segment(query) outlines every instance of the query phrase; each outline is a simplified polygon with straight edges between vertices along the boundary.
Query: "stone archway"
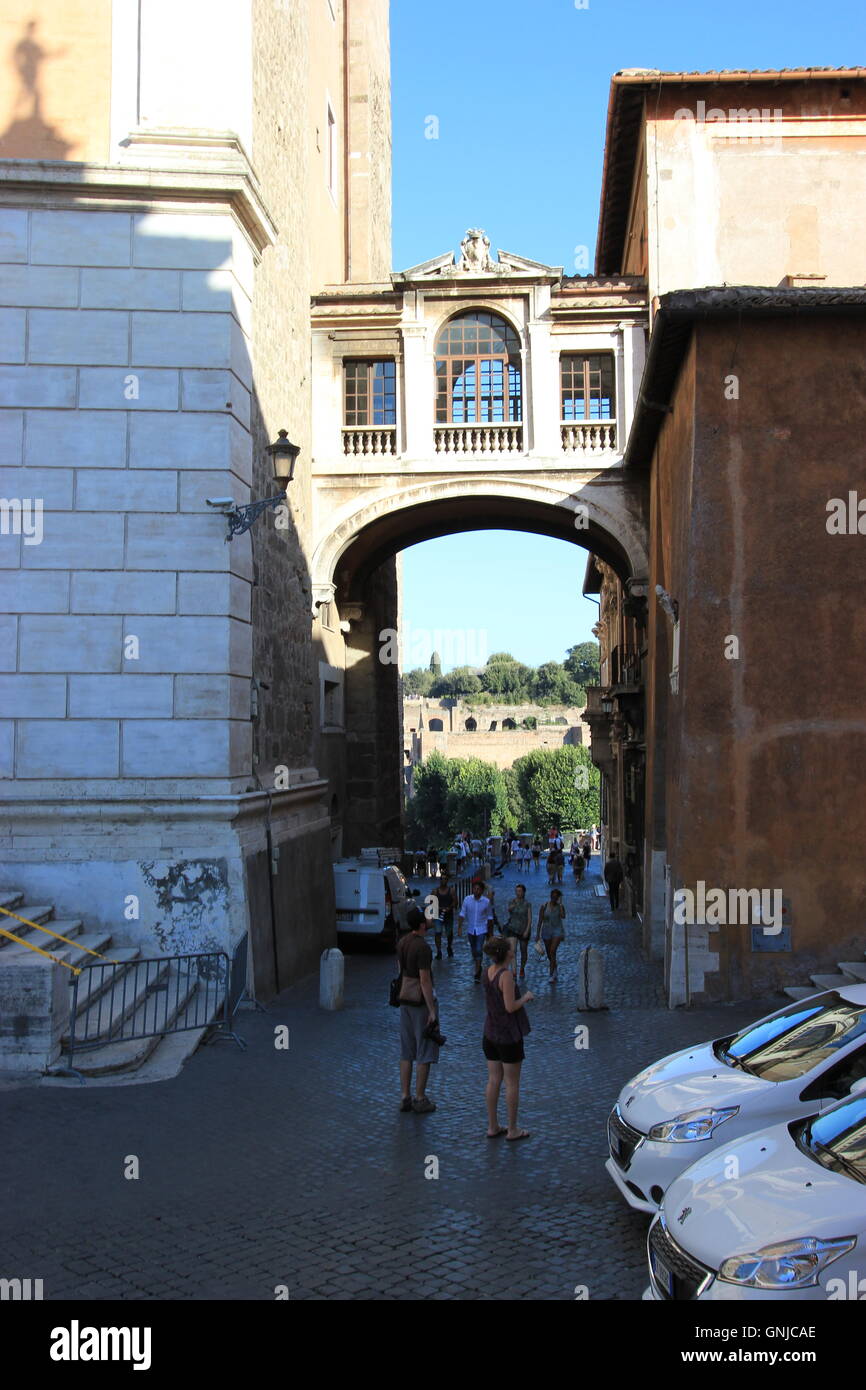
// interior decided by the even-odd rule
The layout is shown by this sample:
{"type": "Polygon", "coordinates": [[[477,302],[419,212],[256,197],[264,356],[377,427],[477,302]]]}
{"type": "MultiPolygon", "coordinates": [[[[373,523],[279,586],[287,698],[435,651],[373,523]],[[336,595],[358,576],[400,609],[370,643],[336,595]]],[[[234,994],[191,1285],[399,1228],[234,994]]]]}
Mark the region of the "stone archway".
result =
{"type": "Polygon", "coordinates": [[[392,557],[411,544],[461,531],[498,529],[531,532],[567,541],[605,559],[636,598],[646,593],[646,507],[641,476],[625,476],[620,468],[586,478],[576,471],[507,470],[454,472],[409,477],[370,477],[368,486],[346,498],[340,507],[320,510],[325,530],[314,553],[312,564],[314,613],[323,602],[336,612],[346,645],[346,775],[344,852],[355,853],[364,843],[395,844],[401,841],[402,748],[396,577],[392,557]]]}
{"type": "Polygon", "coordinates": [[[535,532],[578,544],[604,558],[636,592],[647,583],[647,530],[642,480],[625,478],[619,469],[617,479],[607,474],[584,482],[566,473],[558,476],[505,473],[473,473],[450,476],[434,475],[401,486],[393,477],[354,496],[328,517],[328,528],[317,544],[311,565],[314,607],[338,595],[357,602],[362,600],[361,580],[385,560],[410,544],[463,530],[512,529],[535,532]]]}

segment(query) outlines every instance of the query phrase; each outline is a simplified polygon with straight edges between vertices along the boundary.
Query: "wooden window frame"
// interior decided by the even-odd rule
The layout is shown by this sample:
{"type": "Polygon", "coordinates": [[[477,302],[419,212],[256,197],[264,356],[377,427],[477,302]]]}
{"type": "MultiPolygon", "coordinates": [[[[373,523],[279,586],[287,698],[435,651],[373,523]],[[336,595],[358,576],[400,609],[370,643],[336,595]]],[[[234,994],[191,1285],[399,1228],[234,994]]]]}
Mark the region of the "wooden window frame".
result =
{"type": "Polygon", "coordinates": [[[392,358],[351,358],[345,360],[343,366],[343,420],[346,428],[382,429],[396,427],[397,402],[396,397],[396,360],[392,358]],[[350,391],[350,384],[361,379],[360,368],[365,368],[364,381],[364,392],[350,391]],[[380,421],[375,420],[376,402],[379,395],[383,403],[382,412],[385,418],[380,421]],[[378,378],[373,370],[379,366],[391,369],[378,378]],[[374,389],[378,380],[385,384],[381,394],[374,389]],[[363,414],[367,418],[359,419],[359,414],[363,414]]]}
{"type": "Polygon", "coordinates": [[[445,323],[437,336],[435,351],[435,425],[501,425],[522,423],[522,405],[523,377],[519,338],[511,324],[500,315],[486,310],[469,310],[453,316],[445,323]],[[503,325],[506,351],[483,351],[480,347],[460,347],[453,342],[456,326],[474,323],[476,340],[481,329],[490,328],[491,341],[498,325],[503,325]],[[502,419],[496,419],[497,404],[502,407],[502,419]],[[463,385],[462,393],[457,394],[455,389],[461,381],[463,385]],[[462,403],[462,412],[454,409],[458,402],[462,403]]]}
{"type": "Polygon", "coordinates": [[[616,384],[616,360],[613,351],[590,352],[575,351],[560,353],[560,419],[563,424],[584,424],[615,422],[617,417],[616,384]],[[605,394],[603,373],[606,368],[609,372],[610,393],[605,394]],[[610,414],[601,414],[601,403],[607,399],[610,404],[610,414]],[[600,411],[598,415],[592,415],[592,399],[598,400],[600,411]],[[597,393],[594,397],[592,377],[596,372],[599,377],[597,393]],[[584,414],[578,415],[575,409],[577,401],[582,401],[584,414]],[[580,373],[574,371],[574,363],[580,363],[580,373]],[[593,363],[604,364],[597,367],[593,363]],[[566,382],[567,371],[570,377],[566,382]]]}

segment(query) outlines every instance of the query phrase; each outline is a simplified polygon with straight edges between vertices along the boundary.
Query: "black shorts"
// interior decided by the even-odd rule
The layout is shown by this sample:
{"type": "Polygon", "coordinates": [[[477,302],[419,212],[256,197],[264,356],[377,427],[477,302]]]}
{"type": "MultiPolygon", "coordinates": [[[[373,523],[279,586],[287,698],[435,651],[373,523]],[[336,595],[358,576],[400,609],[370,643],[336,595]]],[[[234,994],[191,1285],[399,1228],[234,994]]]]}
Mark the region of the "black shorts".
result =
{"type": "Polygon", "coordinates": [[[525,1060],[524,1044],[522,1039],[518,1042],[499,1044],[492,1041],[485,1036],[482,1040],[483,1051],[487,1060],[502,1063],[516,1063],[525,1060]]]}

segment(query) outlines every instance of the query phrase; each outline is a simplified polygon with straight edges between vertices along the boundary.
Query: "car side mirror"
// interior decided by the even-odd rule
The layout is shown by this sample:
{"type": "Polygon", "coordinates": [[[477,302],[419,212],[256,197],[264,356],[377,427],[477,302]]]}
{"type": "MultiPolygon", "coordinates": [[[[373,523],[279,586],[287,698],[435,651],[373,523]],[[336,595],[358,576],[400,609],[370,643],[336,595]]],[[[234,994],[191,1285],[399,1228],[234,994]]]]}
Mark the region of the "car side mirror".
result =
{"type": "Polygon", "coordinates": [[[849,1088],[849,1095],[854,1095],[866,1092],[866,1077],[862,1077],[854,1081],[849,1088]]]}

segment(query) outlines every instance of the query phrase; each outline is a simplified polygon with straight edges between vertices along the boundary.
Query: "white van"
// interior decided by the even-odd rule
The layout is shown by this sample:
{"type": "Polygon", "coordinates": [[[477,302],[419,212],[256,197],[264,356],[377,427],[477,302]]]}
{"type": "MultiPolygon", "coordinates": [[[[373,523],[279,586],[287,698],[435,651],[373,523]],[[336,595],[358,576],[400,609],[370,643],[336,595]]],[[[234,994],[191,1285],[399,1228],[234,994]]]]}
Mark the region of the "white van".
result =
{"type": "Polygon", "coordinates": [[[401,871],[394,865],[379,866],[359,859],[342,859],[333,864],[338,936],[355,939],[380,940],[389,945],[394,944],[397,927],[406,930],[406,912],[419,891],[410,889],[401,871]]]}

